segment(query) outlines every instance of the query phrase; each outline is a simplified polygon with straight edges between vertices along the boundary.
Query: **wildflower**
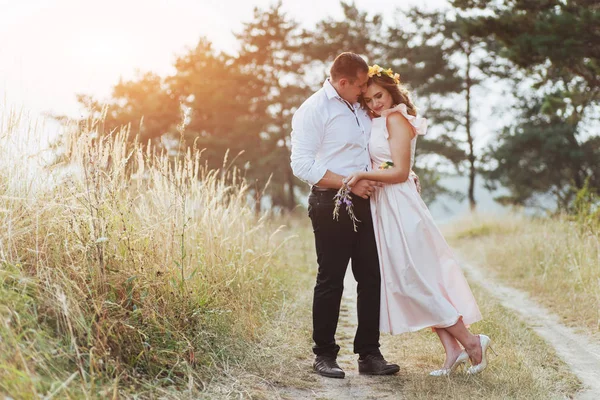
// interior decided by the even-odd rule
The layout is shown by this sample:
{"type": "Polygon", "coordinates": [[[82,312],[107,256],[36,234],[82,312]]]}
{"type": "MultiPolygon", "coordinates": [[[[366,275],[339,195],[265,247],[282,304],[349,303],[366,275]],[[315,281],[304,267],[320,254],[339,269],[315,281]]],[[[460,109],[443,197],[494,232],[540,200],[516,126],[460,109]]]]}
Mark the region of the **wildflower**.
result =
{"type": "Polygon", "coordinates": [[[382,73],[393,79],[396,84],[400,84],[400,76],[398,73],[394,73],[392,69],[391,68],[385,69],[376,64],[374,65],[369,67],[368,74],[369,77],[372,77],[376,75],[380,77],[382,73]]]}
{"type": "Polygon", "coordinates": [[[381,76],[381,72],[383,71],[383,68],[376,64],[370,67],[369,66],[368,76],[371,77],[375,75],[381,76]]]}
{"type": "Polygon", "coordinates": [[[342,186],[334,197],[334,204],[333,217],[337,222],[339,219],[339,214],[340,208],[343,203],[346,207],[346,210],[353,224],[353,228],[356,233],[357,231],[357,223],[361,221],[356,218],[354,213],[351,195],[350,196],[351,191],[348,185],[344,182],[342,186]]]}

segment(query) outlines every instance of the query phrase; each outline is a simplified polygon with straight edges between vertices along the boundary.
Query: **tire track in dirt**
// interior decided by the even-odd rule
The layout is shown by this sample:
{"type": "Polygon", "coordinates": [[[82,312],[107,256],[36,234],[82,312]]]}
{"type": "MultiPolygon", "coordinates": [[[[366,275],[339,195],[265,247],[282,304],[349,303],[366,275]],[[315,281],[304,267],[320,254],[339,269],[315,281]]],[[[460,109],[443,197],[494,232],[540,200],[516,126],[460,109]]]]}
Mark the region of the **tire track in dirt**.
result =
{"type": "Polygon", "coordinates": [[[463,261],[462,265],[469,278],[485,289],[500,302],[502,306],[515,312],[522,317],[525,323],[554,348],[557,354],[570,368],[575,375],[582,381],[586,388],[575,397],[577,400],[600,399],[600,345],[591,342],[589,338],[562,324],[557,315],[551,313],[531,299],[526,292],[504,285],[494,280],[490,275],[482,269],[463,261]]]}

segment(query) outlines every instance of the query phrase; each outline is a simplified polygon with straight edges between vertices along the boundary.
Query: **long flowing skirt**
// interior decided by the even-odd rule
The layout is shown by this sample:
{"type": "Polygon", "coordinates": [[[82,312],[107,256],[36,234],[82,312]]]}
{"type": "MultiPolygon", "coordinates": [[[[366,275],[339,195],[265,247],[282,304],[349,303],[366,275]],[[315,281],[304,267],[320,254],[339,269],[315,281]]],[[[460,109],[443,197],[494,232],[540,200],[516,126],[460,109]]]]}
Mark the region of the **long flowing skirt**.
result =
{"type": "Polygon", "coordinates": [[[415,331],[425,328],[442,328],[454,325],[461,317],[467,325],[481,320],[481,315],[473,295],[460,267],[456,257],[436,225],[428,209],[418,193],[414,182],[410,180],[403,183],[385,186],[377,189],[371,199],[371,207],[380,263],[382,284],[380,328],[382,332],[396,334],[415,331]]]}

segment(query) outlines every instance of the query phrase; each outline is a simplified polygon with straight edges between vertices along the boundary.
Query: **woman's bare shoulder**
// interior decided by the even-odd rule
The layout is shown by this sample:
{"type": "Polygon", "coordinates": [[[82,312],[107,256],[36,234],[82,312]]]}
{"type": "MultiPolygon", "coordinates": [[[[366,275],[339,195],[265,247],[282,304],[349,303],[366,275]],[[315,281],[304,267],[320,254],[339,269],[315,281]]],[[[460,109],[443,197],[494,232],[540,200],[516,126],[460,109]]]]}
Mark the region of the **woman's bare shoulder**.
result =
{"type": "Polygon", "coordinates": [[[386,124],[389,131],[391,128],[398,129],[407,130],[412,133],[412,127],[408,120],[401,113],[397,112],[393,112],[387,116],[386,124]]]}

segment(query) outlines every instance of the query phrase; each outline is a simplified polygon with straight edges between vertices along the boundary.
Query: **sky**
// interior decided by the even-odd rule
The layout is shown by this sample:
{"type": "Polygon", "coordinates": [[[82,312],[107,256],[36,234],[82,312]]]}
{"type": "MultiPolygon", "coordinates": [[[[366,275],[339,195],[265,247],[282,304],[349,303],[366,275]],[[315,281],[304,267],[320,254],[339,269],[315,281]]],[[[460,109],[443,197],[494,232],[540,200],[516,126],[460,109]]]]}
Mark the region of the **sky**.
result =
{"type": "MultiPolygon", "coordinates": [[[[35,115],[46,112],[78,116],[79,108],[76,99],[76,93],[90,94],[100,98],[106,98],[120,78],[129,79],[136,77],[136,71],[153,71],[162,75],[170,74],[176,56],[185,52],[186,48],[193,47],[201,37],[207,37],[220,50],[235,52],[236,42],[232,32],[240,31],[243,22],[251,20],[254,7],[266,8],[275,2],[271,0],[105,0],[101,1],[79,0],[0,0],[0,103],[13,107],[22,107],[35,115]]],[[[308,28],[326,16],[340,17],[342,13],[340,2],[333,0],[284,0],[283,7],[287,14],[308,28]]],[[[393,18],[394,10],[418,4],[431,9],[446,5],[446,0],[355,0],[359,9],[382,13],[387,18],[393,18]]]]}

